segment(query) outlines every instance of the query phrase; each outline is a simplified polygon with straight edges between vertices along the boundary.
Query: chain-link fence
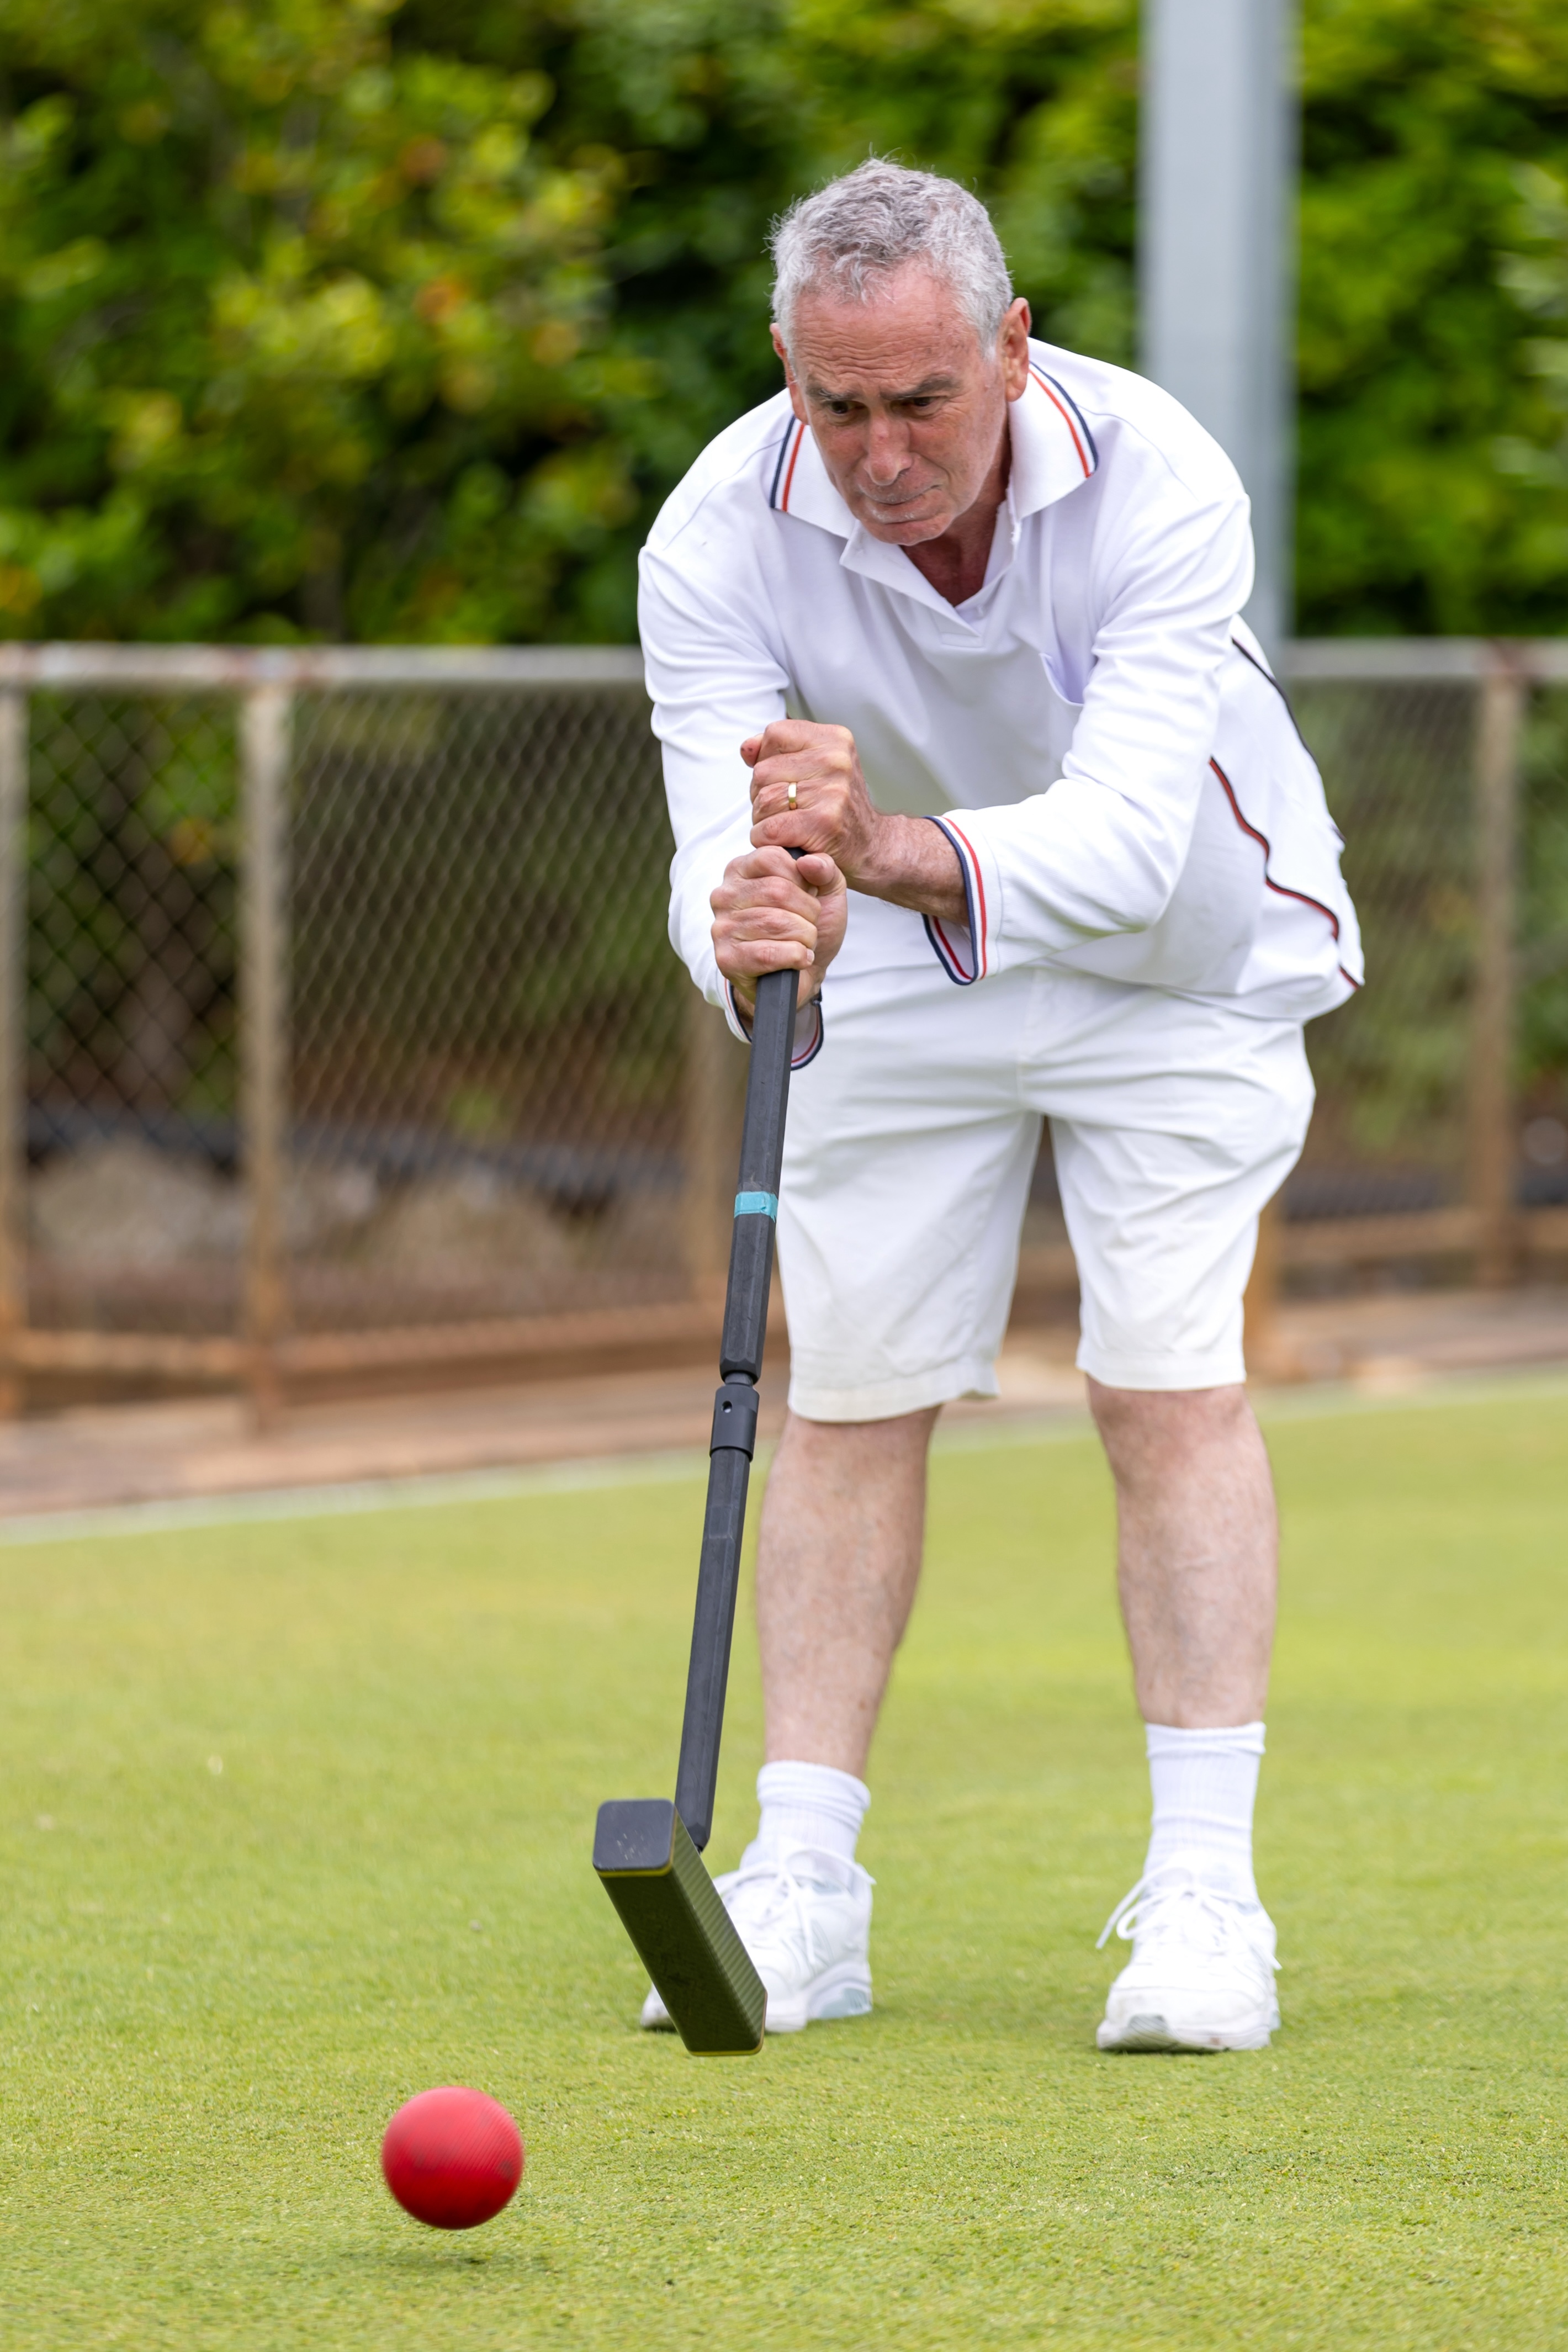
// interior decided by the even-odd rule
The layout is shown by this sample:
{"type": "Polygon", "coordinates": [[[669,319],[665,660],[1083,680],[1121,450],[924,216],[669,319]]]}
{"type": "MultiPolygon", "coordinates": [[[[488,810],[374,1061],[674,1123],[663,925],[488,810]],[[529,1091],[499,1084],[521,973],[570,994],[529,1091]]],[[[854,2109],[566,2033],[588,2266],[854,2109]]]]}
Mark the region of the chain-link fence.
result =
{"type": "Polygon", "coordinates": [[[14,850],[0,958],[9,971],[0,1100],[9,1139],[5,1301],[12,1371],[199,1376],[348,1374],[491,1356],[679,1342],[707,1332],[722,1264],[724,1186],[745,1056],[690,989],[665,938],[669,836],[637,657],[631,652],[268,655],[13,647],[0,674],[0,831],[14,850]]]}
{"type": "MultiPolygon", "coordinates": [[[[744,1055],[690,989],[665,939],[668,831],[635,652],[304,652],[14,646],[0,651],[0,841],[11,853],[0,902],[1,1318],[11,1374],[290,1380],[706,1340],[723,1264],[725,1192],[744,1055]]],[[[1568,690],[1564,650],[1437,644],[1297,646],[1290,658],[1297,713],[1323,769],[1368,940],[1367,992],[1309,1033],[1321,1103],[1307,1154],[1287,1193],[1283,1258],[1315,1283],[1370,1258],[1518,1265],[1527,1249],[1567,1248],[1568,1018],[1568,690]]],[[[1038,1183],[1028,1263],[1060,1276],[1047,1163],[1038,1183]]]]}
{"type": "Polygon", "coordinates": [[[665,937],[669,833],[641,687],[603,684],[517,691],[358,691],[301,698],[296,711],[291,872],[290,1188],[286,1213],[297,1323],[328,1328],[638,1306],[687,1293],[682,1239],[684,981],[665,937]]]}
{"type": "Polygon", "coordinates": [[[32,697],[26,816],[25,1058],[29,1309],[34,1322],[51,1328],[233,1329],[245,1213],[234,1179],[239,1153],[237,1088],[237,884],[238,779],[234,697],[54,692],[32,697]]]}
{"type": "Polygon", "coordinates": [[[1499,1281],[1568,1250],[1568,698],[1554,681],[1568,675],[1568,646],[1432,642],[1300,646],[1291,652],[1293,703],[1346,840],[1344,865],[1366,940],[1368,985],[1353,1003],[1308,1030],[1319,1103],[1303,1160],[1284,1192],[1283,1257],[1311,1285],[1337,1282],[1357,1260],[1436,1273],[1444,1260],[1499,1281]]]}

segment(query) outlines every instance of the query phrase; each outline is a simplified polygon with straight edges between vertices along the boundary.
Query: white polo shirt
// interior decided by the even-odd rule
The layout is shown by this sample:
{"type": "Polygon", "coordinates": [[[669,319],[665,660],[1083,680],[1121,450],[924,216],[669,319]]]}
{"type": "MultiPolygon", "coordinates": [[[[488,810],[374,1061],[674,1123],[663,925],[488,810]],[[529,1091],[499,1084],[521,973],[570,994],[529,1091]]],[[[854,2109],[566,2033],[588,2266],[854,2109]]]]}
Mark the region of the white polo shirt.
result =
{"type": "Polygon", "coordinates": [[[1239,614],[1253,579],[1247,501],[1229,459],[1173,399],[1131,373],[1033,342],[1027,388],[1009,410],[1012,466],[984,587],[962,606],[948,604],[900,550],[870,538],[833,488],[814,439],[782,393],[717,436],[663,508],[641,557],[640,629],[677,847],[672,866],[671,938],[701,989],[726,1003],[711,943],[709,895],[750,841],[749,777],[738,744],[784,715],[849,727],[877,804],[941,821],[964,867],[969,928],[926,924],[932,951],[956,985],[1037,961],[1234,1005],[1267,1017],[1309,1018],[1341,1003],[1362,980],[1358,931],[1318,772],[1239,614]]]}

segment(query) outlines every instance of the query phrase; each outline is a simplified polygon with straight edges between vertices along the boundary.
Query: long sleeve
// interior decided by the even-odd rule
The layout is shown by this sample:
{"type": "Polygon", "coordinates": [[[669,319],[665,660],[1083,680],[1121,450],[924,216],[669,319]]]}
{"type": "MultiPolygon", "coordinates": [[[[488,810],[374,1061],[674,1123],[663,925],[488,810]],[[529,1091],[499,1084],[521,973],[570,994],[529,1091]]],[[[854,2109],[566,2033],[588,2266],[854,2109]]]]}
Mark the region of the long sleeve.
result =
{"type": "MultiPolygon", "coordinates": [[[[714,957],[710,898],[730,861],[750,846],[751,817],[748,772],[739,754],[740,742],[784,715],[787,676],[754,613],[712,562],[699,517],[668,538],[658,530],[642,553],[639,624],[656,734],[661,742],[667,795],[676,846],[671,866],[670,939],[707,999],[723,1006],[737,1034],[744,1035],[714,957]]],[[[745,549],[735,550],[743,581],[745,549]]]]}
{"type": "Polygon", "coordinates": [[[1210,446],[1201,492],[1191,490],[1151,448],[1141,466],[1127,468],[1120,496],[1102,501],[1078,571],[1089,625],[1081,708],[1058,782],[1018,803],[955,811],[943,825],[964,864],[976,936],[932,940],[957,978],[975,978],[1115,934],[1147,931],[1164,915],[1186,860],[1219,716],[1221,680],[1235,616],[1251,590],[1252,554],[1247,499],[1233,472],[1210,446]]]}

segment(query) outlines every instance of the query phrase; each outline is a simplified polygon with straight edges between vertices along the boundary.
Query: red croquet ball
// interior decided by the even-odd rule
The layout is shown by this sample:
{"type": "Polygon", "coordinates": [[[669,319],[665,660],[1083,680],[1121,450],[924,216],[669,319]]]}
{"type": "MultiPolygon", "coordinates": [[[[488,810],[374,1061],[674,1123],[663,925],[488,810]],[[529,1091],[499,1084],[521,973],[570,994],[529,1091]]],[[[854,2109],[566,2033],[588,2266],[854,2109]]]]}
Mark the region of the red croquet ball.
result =
{"type": "Polygon", "coordinates": [[[391,2118],[382,2142],[381,2162],[388,2187],[397,2202],[415,2218],[435,2228],[461,2231],[489,2221],[509,2203],[521,2179],[526,2157],[518,2126],[504,2106],[482,2093],[459,2086],[429,2089],[406,2102],[391,2118]]]}

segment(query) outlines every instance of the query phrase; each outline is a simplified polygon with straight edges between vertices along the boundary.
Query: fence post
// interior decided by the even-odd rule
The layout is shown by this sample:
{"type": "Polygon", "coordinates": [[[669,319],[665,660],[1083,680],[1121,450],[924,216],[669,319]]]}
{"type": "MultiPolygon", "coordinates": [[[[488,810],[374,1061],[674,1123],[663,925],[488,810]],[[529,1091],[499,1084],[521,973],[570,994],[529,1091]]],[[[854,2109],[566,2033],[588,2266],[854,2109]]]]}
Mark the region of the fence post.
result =
{"type": "Polygon", "coordinates": [[[1501,1286],[1513,1279],[1518,1268],[1518,1223],[1515,1201],[1514,1065],[1516,992],[1515,947],[1521,740],[1528,688],[1519,665],[1501,646],[1496,648],[1481,682],[1476,740],[1475,793],[1477,947],[1468,1100],[1468,1195],[1479,1219],[1476,1277],[1485,1286],[1501,1286]]]}
{"type": "Polygon", "coordinates": [[[735,1065],[738,1058],[722,1013],[692,988],[685,991],[683,1120],[683,1239],[687,1269],[694,1299],[717,1302],[721,1297],[729,1261],[735,1152],[737,1148],[735,1065]]]}
{"type": "Polygon", "coordinates": [[[0,1417],[11,1418],[21,1409],[22,1381],[14,1343],[26,1326],[26,828],[28,775],[29,709],[26,692],[9,688],[0,692],[0,1417]]]}
{"type": "Polygon", "coordinates": [[[240,716],[242,849],[239,907],[240,1164],[250,1194],[242,1320],[249,1349],[248,1390],[257,1423],[264,1427],[276,1419],[281,1404],[276,1346],[287,1317],[282,1217],[288,1076],[287,1007],[288,906],[287,899],[292,695],[285,686],[265,684],[244,693],[240,716]]]}

